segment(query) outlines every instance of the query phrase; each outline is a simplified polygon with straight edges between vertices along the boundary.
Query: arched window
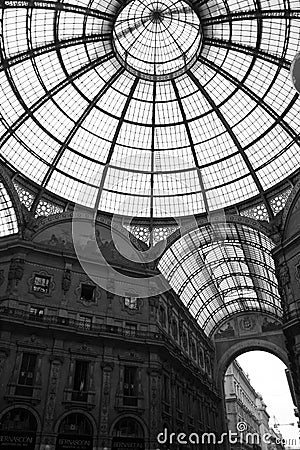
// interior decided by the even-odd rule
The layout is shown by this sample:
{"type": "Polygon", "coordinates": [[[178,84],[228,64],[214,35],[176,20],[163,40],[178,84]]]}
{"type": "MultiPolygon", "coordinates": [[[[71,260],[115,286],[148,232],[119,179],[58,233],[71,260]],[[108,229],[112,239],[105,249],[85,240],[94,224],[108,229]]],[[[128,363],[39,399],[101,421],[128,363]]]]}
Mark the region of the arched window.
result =
{"type": "Polygon", "coordinates": [[[85,415],[77,413],[71,413],[66,416],[61,422],[58,430],[59,434],[68,434],[83,435],[92,436],[93,432],[92,426],[89,420],[85,415]]]}
{"type": "Polygon", "coordinates": [[[70,413],[62,420],[59,426],[58,433],[55,450],[78,450],[80,447],[80,450],[93,450],[93,429],[90,421],[85,415],[78,413],[70,413]]]}
{"type": "Polygon", "coordinates": [[[17,408],[11,410],[4,414],[0,420],[0,431],[4,430],[7,431],[11,430],[18,431],[27,431],[36,432],[37,428],[37,422],[34,416],[31,412],[26,409],[22,408],[17,408]]]}
{"type": "Polygon", "coordinates": [[[10,446],[11,443],[18,442],[23,444],[22,448],[29,450],[34,450],[36,442],[37,422],[35,416],[31,412],[24,408],[15,408],[7,412],[1,417],[0,422],[0,448],[13,450],[17,448],[14,444],[10,446]],[[8,445],[5,444],[7,441],[8,445]]]}
{"type": "Polygon", "coordinates": [[[138,438],[136,437],[142,438],[144,437],[144,433],[142,428],[138,421],[132,418],[123,418],[117,422],[113,430],[113,436],[116,437],[125,437],[138,438]]]}

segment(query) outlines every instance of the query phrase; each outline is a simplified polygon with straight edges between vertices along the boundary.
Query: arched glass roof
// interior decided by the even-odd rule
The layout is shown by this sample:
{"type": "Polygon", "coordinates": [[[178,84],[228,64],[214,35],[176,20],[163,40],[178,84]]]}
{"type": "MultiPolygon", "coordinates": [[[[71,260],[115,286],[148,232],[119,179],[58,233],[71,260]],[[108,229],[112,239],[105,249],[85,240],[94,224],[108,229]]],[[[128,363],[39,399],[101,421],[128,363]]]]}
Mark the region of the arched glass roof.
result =
{"type": "Polygon", "coordinates": [[[0,181],[0,238],[8,235],[13,234],[18,232],[18,226],[16,214],[12,203],[8,193],[4,185],[0,181]]]}
{"type": "Polygon", "coordinates": [[[222,322],[232,315],[249,311],[259,311],[281,318],[282,314],[281,305],[275,273],[274,261],[271,255],[271,251],[274,246],[270,239],[260,232],[241,224],[226,223],[220,224],[206,225],[185,235],[175,242],[162,256],[158,267],[167,280],[205,332],[210,336],[222,322]]]}
{"type": "Polygon", "coordinates": [[[290,64],[299,48],[300,9],[298,0],[159,0],[154,2],[149,0],[84,0],[56,1],[3,0],[1,13],[0,130],[1,159],[16,171],[42,188],[70,200],[111,213],[149,217],[168,217],[200,213],[232,205],[258,195],[273,215],[264,193],[299,168],[300,158],[298,130],[300,123],[300,103],[291,83],[289,72],[290,64]]]}

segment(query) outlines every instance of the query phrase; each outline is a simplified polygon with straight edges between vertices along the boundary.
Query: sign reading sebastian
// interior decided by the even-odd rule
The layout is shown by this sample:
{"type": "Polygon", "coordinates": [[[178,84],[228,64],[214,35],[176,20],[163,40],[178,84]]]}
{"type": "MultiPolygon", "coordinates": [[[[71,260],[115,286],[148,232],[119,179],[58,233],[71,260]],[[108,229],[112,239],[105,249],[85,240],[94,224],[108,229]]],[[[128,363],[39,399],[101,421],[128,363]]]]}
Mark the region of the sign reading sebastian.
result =
{"type": "Polygon", "coordinates": [[[138,438],[115,437],[112,441],[112,450],[144,450],[145,448],[144,438],[138,438]]]}
{"type": "Polygon", "coordinates": [[[36,432],[26,432],[10,431],[0,430],[0,450],[35,450],[36,432]]]}
{"type": "Polygon", "coordinates": [[[60,434],[57,438],[56,443],[56,450],[92,450],[93,448],[93,438],[92,436],[82,435],[77,435],[73,434],[73,435],[60,434]]]}

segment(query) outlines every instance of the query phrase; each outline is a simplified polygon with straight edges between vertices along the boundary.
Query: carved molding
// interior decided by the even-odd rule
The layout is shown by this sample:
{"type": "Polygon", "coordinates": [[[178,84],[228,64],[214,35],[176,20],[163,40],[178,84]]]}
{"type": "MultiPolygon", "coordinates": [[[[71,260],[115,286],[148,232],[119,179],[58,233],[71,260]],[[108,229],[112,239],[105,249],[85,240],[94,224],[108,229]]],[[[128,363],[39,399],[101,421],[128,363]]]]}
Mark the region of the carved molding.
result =
{"type": "Polygon", "coordinates": [[[50,378],[48,390],[48,394],[46,407],[45,414],[45,431],[51,432],[53,426],[53,422],[56,402],[58,385],[59,383],[61,367],[62,362],[60,358],[52,357],[50,373],[50,378]]]}
{"type": "Polygon", "coordinates": [[[38,272],[37,271],[33,272],[31,277],[27,280],[28,290],[28,292],[32,294],[37,298],[51,297],[56,285],[55,284],[53,275],[44,270],[38,272]],[[50,278],[49,288],[48,292],[37,292],[33,290],[34,278],[37,276],[46,277],[50,278]]]}

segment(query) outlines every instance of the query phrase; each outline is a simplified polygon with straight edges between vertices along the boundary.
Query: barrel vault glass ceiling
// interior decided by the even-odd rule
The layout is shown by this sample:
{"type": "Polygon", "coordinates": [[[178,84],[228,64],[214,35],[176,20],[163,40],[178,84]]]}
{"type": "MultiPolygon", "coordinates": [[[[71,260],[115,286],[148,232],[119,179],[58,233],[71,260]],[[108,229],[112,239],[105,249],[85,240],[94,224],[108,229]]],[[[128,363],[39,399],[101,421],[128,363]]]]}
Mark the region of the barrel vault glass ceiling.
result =
{"type": "Polygon", "coordinates": [[[75,0],[65,1],[3,0],[1,13],[0,132],[1,159],[15,171],[46,191],[54,193],[68,200],[107,212],[141,217],[171,217],[198,213],[221,208],[258,196],[267,204],[265,193],[296,170],[300,162],[298,129],[300,124],[300,103],[291,83],[289,72],[290,64],[299,48],[300,8],[298,0],[201,0],[188,2],[184,0],[75,0]]]}
{"type": "Polygon", "coordinates": [[[274,246],[270,239],[260,232],[240,224],[226,223],[204,226],[183,236],[172,245],[161,258],[159,265],[159,269],[205,332],[210,335],[227,319],[235,314],[256,311],[281,319],[282,315],[281,301],[278,292],[277,280],[275,274],[274,260],[271,255],[271,251],[274,246]]]}

